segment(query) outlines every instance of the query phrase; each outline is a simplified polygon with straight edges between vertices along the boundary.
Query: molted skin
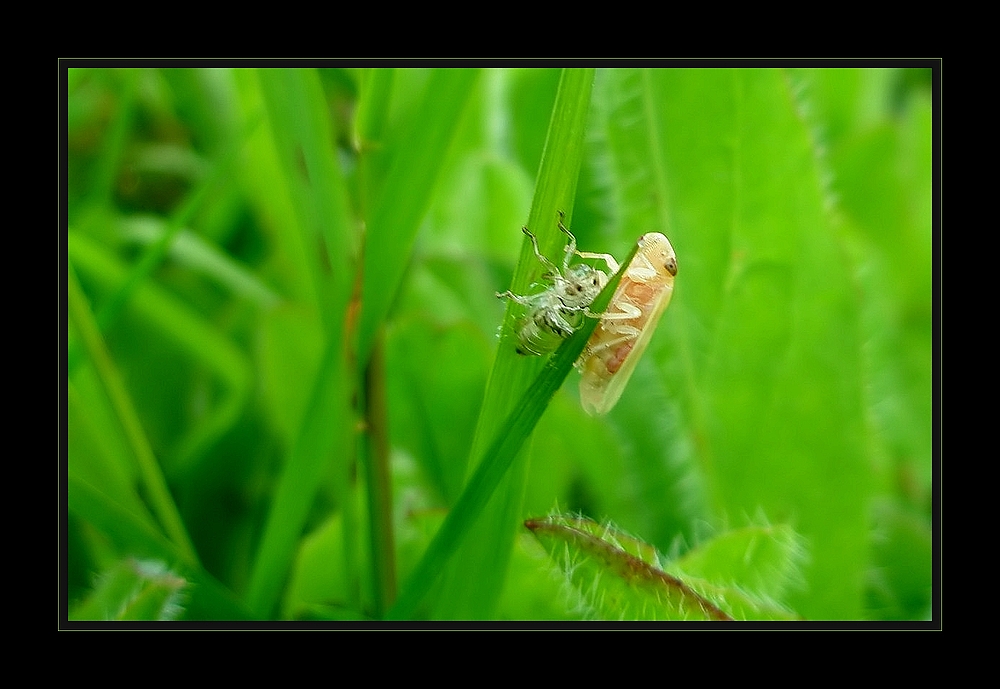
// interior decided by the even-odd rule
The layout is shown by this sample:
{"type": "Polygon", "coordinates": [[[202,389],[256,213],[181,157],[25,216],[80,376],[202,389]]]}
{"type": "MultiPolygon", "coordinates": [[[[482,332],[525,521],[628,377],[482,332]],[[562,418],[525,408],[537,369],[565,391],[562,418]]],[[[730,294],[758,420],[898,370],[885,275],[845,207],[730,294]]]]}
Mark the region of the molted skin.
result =
{"type": "Polygon", "coordinates": [[[639,238],[639,249],[626,271],[613,297],[576,365],[582,374],[580,385],[581,404],[589,415],[604,415],[616,404],[650,340],[658,322],[671,299],[677,267],[676,254],[664,234],[648,233],[639,238]]]}
{"type": "Polygon", "coordinates": [[[528,311],[520,326],[517,353],[531,355],[542,355],[553,351],[582,324],[583,313],[607,282],[607,277],[603,272],[582,264],[573,267],[566,276],[560,275],[555,277],[553,285],[540,293],[515,300],[527,307],[528,311]]]}
{"type": "Polygon", "coordinates": [[[517,353],[524,355],[545,355],[555,350],[566,339],[582,325],[584,314],[607,282],[608,276],[605,272],[586,264],[579,263],[570,267],[570,260],[575,255],[585,258],[604,259],[613,274],[619,267],[614,258],[606,254],[581,253],[576,251],[576,239],[560,220],[558,226],[569,238],[562,266],[558,268],[539,252],[536,236],[525,227],[521,229],[531,241],[536,258],[548,270],[543,277],[552,282],[542,291],[528,295],[517,295],[509,291],[496,294],[499,298],[512,300],[526,308],[526,316],[519,322],[517,353]]]}

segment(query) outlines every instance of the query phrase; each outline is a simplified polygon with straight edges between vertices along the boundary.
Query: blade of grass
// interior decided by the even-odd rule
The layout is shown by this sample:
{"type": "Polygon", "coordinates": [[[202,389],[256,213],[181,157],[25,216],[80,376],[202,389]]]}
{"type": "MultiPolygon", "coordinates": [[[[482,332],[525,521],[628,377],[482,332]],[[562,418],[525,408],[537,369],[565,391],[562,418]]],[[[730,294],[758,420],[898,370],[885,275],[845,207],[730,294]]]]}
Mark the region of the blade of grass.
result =
{"type": "Polygon", "coordinates": [[[443,69],[433,72],[420,104],[404,138],[405,146],[398,148],[383,182],[378,180],[379,151],[364,149],[382,138],[394,73],[388,70],[375,70],[367,76],[362,92],[355,132],[356,144],[363,154],[359,162],[362,204],[366,207],[371,199],[376,199],[367,230],[362,278],[362,299],[357,332],[357,363],[362,380],[358,387],[358,399],[368,421],[369,432],[362,445],[366,455],[367,482],[376,615],[380,615],[395,595],[394,551],[388,469],[388,440],[385,420],[383,377],[373,351],[381,349],[380,328],[398,289],[421,221],[428,208],[439,173],[479,74],[479,70],[443,69]]]}
{"type": "Polygon", "coordinates": [[[80,335],[82,346],[92,362],[107,396],[118,418],[138,466],[140,476],[154,512],[165,531],[189,564],[197,565],[199,561],[194,547],[187,532],[122,379],[107,350],[81,288],[71,263],[69,263],[68,288],[68,310],[70,319],[80,335]]]}
{"type": "MultiPolygon", "coordinates": [[[[583,152],[584,133],[595,71],[588,69],[567,69],[561,74],[539,170],[528,222],[529,229],[536,234],[541,252],[557,263],[561,263],[566,236],[557,227],[558,210],[564,211],[569,224],[583,152]]],[[[523,516],[520,512],[526,477],[527,460],[519,460],[507,477],[507,482],[479,520],[475,538],[466,539],[460,557],[455,558],[448,574],[448,595],[441,600],[435,614],[445,618],[487,618],[501,592],[513,539],[523,516]]],[[[544,364],[544,358],[519,356],[515,351],[517,308],[509,304],[504,320],[498,352],[483,401],[467,471],[471,475],[492,440],[544,364]]],[[[530,242],[525,238],[511,288],[522,295],[544,270],[535,257],[530,242]]]]}
{"type": "MultiPolygon", "coordinates": [[[[597,319],[586,318],[584,325],[555,352],[502,424],[493,439],[486,454],[425,553],[387,617],[391,619],[408,619],[436,581],[442,570],[487,504],[554,395],[582,352],[597,323],[597,319]]],[[[609,281],[591,307],[595,313],[602,313],[638,248],[636,244],[622,263],[620,269],[609,281]]]]}
{"type": "Polygon", "coordinates": [[[387,118],[388,104],[391,95],[394,76],[394,69],[372,68],[363,71],[358,104],[354,121],[353,144],[357,152],[364,152],[371,147],[379,145],[387,118]]]}
{"type": "MultiPolygon", "coordinates": [[[[273,308],[281,301],[281,297],[249,269],[206,238],[188,229],[181,229],[169,251],[171,258],[190,270],[202,273],[232,293],[263,309],[273,308]]],[[[165,223],[160,217],[149,215],[134,215],[122,219],[119,225],[121,234],[124,239],[147,246],[160,242],[165,234],[165,223]]]]}
{"type": "Polygon", "coordinates": [[[231,591],[200,567],[190,563],[182,551],[147,524],[144,519],[110,497],[101,489],[74,475],[71,469],[67,484],[68,508],[70,513],[91,524],[110,539],[121,551],[137,557],[155,557],[170,564],[178,563],[185,576],[192,582],[191,599],[185,606],[187,619],[215,620],[251,620],[251,613],[236,600],[231,591]]]}
{"type": "MultiPolygon", "coordinates": [[[[372,615],[380,618],[396,596],[395,544],[392,511],[391,474],[389,464],[390,443],[386,404],[384,350],[384,330],[380,327],[375,335],[370,357],[359,373],[357,407],[364,415],[367,432],[360,438],[359,449],[365,471],[371,572],[371,589],[374,595],[372,615]]],[[[354,121],[353,142],[358,155],[357,173],[360,209],[363,217],[368,217],[373,199],[378,196],[378,184],[386,162],[382,144],[395,75],[394,69],[373,68],[362,73],[358,104],[354,121]]],[[[356,290],[363,290],[363,282],[356,283],[356,290]]]]}
{"type": "MultiPolygon", "coordinates": [[[[326,246],[327,268],[317,256],[310,262],[319,296],[326,338],[325,353],[312,390],[310,401],[282,474],[254,564],[247,596],[248,605],[258,616],[267,617],[274,610],[307,517],[328,461],[335,456],[340,464],[334,472],[339,500],[345,518],[345,533],[353,537],[357,530],[350,474],[354,462],[350,451],[352,434],[350,404],[351,379],[348,374],[345,322],[353,278],[353,243],[345,183],[335,157],[328,114],[319,79],[314,70],[260,70],[258,76],[282,164],[284,179],[295,202],[303,246],[312,247],[320,237],[326,246]]],[[[353,538],[345,538],[345,558],[352,590],[357,591],[358,572],[353,538]]]]}
{"type": "MultiPolygon", "coordinates": [[[[331,135],[331,125],[319,77],[314,70],[268,70],[258,71],[261,87],[286,176],[297,204],[301,227],[308,235],[302,238],[307,249],[315,246],[314,235],[319,235],[324,242],[329,265],[323,267],[331,283],[323,301],[332,312],[330,326],[342,331],[344,312],[350,297],[353,281],[356,250],[355,234],[351,230],[353,224],[345,182],[335,155],[336,147],[331,135]]],[[[315,264],[320,267],[323,263],[316,259],[315,264]]]]}
{"type": "Polygon", "coordinates": [[[337,442],[342,431],[335,422],[341,420],[334,416],[342,405],[342,379],[334,373],[341,370],[343,354],[340,343],[329,343],[304,418],[302,427],[289,454],[285,468],[280,479],[252,572],[246,603],[260,618],[268,617],[277,601],[284,581],[292,562],[297,544],[314,498],[334,447],[348,447],[347,442],[341,445],[337,442]]]}
{"type": "Polygon", "coordinates": [[[392,604],[396,594],[396,573],[392,507],[391,474],[389,462],[390,442],[387,417],[385,367],[384,336],[381,330],[376,336],[374,347],[366,370],[364,395],[366,411],[366,422],[368,430],[365,446],[370,546],[371,550],[373,587],[375,597],[373,614],[380,618],[387,607],[392,604]]]}
{"type": "MultiPolygon", "coordinates": [[[[119,287],[97,310],[96,323],[100,332],[106,332],[109,326],[114,323],[136,290],[162,262],[179,232],[189,223],[215,186],[234,162],[241,147],[262,119],[259,113],[249,119],[245,126],[236,132],[230,140],[222,147],[221,152],[209,172],[172,215],[166,225],[162,235],[148,246],[119,287]]],[[[70,346],[68,369],[71,376],[80,360],[79,346],[70,346]]]]}
{"type": "MultiPolygon", "coordinates": [[[[222,397],[200,423],[186,432],[169,454],[162,457],[164,469],[172,480],[181,480],[185,473],[193,469],[202,453],[236,421],[247,400],[251,385],[249,365],[242,354],[216,326],[206,321],[190,306],[173,296],[155,282],[149,281],[140,286],[129,302],[130,313],[149,325],[158,337],[165,336],[174,342],[178,348],[208,368],[223,384],[222,397]]],[[[94,241],[71,228],[68,237],[69,258],[80,275],[99,290],[110,291],[120,284],[128,272],[128,267],[94,241]]]]}
{"type": "MultiPolygon", "coordinates": [[[[117,94],[118,98],[115,117],[104,138],[90,186],[84,214],[96,219],[102,215],[101,209],[111,209],[114,205],[115,180],[123,159],[128,137],[132,129],[136,112],[136,95],[143,70],[131,69],[124,69],[117,72],[121,79],[121,86],[117,94]]],[[[81,217],[76,222],[85,222],[81,217]]],[[[90,77],[95,78],[95,74],[91,72],[90,77]]],[[[104,76],[112,76],[111,71],[104,76]]],[[[80,73],[84,70],[73,70],[80,73]]]]}
{"type": "Polygon", "coordinates": [[[377,195],[378,184],[384,177],[387,154],[383,144],[389,104],[396,78],[395,69],[371,68],[362,71],[359,88],[359,97],[354,119],[353,146],[358,156],[357,183],[359,194],[359,209],[362,217],[369,217],[374,199],[377,195]]]}
{"type": "Polygon", "coordinates": [[[461,69],[439,69],[434,72],[408,134],[403,140],[407,145],[399,148],[379,193],[367,226],[363,272],[363,297],[358,326],[357,360],[361,369],[366,365],[377,329],[384,319],[398,290],[420,223],[428,208],[443,160],[458,127],[459,120],[478,77],[479,70],[461,69]]]}

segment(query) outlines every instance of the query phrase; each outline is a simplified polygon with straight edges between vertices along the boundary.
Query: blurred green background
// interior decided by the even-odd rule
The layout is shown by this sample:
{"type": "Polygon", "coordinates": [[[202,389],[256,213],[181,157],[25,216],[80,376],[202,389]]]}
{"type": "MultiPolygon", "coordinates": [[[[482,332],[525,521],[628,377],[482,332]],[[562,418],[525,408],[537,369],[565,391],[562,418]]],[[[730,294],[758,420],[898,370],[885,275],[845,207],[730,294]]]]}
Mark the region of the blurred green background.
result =
{"type": "MultiPolygon", "coordinates": [[[[71,619],[376,619],[380,570],[404,583],[445,511],[459,496],[505,308],[494,294],[511,286],[560,77],[558,69],[174,69],[69,68],[67,114],[70,293],[68,408],[68,595],[71,619]],[[360,419],[358,382],[371,350],[384,367],[385,436],[391,469],[393,566],[373,555],[365,437],[374,422],[360,419]],[[346,355],[360,331],[362,356],[346,355]]],[[[664,231],[676,250],[679,268],[673,300],[618,406],[604,418],[582,414],[572,373],[535,430],[524,489],[508,496],[524,520],[557,509],[608,520],[674,558],[724,531],[752,524],[787,524],[801,536],[802,554],[782,603],[809,620],[922,620],[931,616],[932,550],[932,114],[930,69],[597,69],[571,223],[582,250],[620,255],[645,231],[664,231]]],[[[474,562],[458,562],[420,610],[425,618],[575,619],[543,554],[525,530],[515,527],[506,576],[483,576],[474,562]]]]}

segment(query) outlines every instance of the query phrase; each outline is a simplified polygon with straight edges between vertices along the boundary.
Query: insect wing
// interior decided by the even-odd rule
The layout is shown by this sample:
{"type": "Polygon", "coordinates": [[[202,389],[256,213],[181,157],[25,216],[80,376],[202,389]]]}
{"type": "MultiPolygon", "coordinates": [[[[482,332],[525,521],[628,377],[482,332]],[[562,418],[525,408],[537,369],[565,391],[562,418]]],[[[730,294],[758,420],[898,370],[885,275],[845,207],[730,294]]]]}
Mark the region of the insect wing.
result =
{"type": "Polygon", "coordinates": [[[603,415],[613,408],[621,396],[672,297],[676,260],[668,240],[662,234],[652,233],[640,239],[640,250],[615,293],[610,306],[624,312],[637,309],[640,313],[636,318],[624,321],[605,317],[595,330],[581,360],[580,394],[582,407],[589,415],[603,415]],[[646,270],[642,265],[652,267],[654,271],[646,270]]]}
{"type": "MultiPolygon", "coordinates": [[[[615,371],[599,375],[584,375],[581,379],[580,386],[581,402],[584,409],[589,415],[604,415],[612,409],[620,398],[635,368],[651,339],[659,320],[670,301],[673,289],[665,289],[659,296],[650,317],[635,340],[621,346],[626,349],[620,365],[615,371]]],[[[595,365],[607,365],[607,361],[602,362],[595,356],[595,365]]]]}

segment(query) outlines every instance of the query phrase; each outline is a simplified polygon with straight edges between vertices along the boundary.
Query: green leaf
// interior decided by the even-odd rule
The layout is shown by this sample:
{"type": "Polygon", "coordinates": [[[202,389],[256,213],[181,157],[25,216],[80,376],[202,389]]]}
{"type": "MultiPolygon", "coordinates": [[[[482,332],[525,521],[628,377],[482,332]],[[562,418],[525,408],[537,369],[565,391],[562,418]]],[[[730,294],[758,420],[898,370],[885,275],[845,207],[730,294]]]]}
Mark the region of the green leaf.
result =
{"type": "Polygon", "coordinates": [[[231,592],[201,568],[189,564],[181,550],[168,541],[142,518],[104,493],[102,487],[93,485],[71,473],[68,482],[68,509],[71,514],[91,524],[110,539],[116,548],[141,560],[153,559],[168,563],[191,585],[185,606],[184,618],[190,620],[251,620],[251,614],[235,598],[231,592]]]}
{"type": "Polygon", "coordinates": [[[183,590],[189,584],[186,580],[168,569],[162,562],[127,559],[100,576],[90,596],[70,612],[69,619],[79,621],[125,621],[130,620],[167,621],[176,619],[182,611],[183,590]]]}
{"type": "Polygon", "coordinates": [[[526,521],[525,525],[540,541],[580,595],[580,603],[602,619],[627,620],[733,620],[729,615],[680,579],[665,572],[657,565],[658,555],[645,543],[590,520],[570,517],[549,517],[544,519],[526,521]]]}
{"type": "Polygon", "coordinates": [[[594,617],[607,620],[718,621],[765,619],[794,619],[793,615],[761,591],[774,581],[773,570],[792,570],[802,555],[795,534],[786,528],[741,530],[725,534],[694,551],[681,561],[669,563],[650,545],[607,524],[603,525],[585,518],[557,515],[524,523],[543,545],[577,594],[577,604],[594,617]]]}
{"type": "Polygon", "coordinates": [[[828,170],[803,113],[808,110],[808,98],[782,70],[764,69],[610,70],[601,86],[610,183],[616,195],[619,232],[662,231],[670,238],[678,257],[678,276],[668,316],[647,353],[675,402],[666,408],[648,407],[651,424],[678,428],[659,453],[661,468],[690,460],[703,478],[707,511],[718,524],[762,511],[771,519],[789,522],[810,542],[811,561],[803,570],[808,586],[796,594],[795,606],[806,618],[855,619],[861,618],[872,484],[867,449],[859,304],[849,258],[841,242],[827,185],[828,170]]]}
{"type": "Polygon", "coordinates": [[[722,586],[738,588],[763,600],[784,600],[791,589],[803,586],[801,566],[807,561],[806,549],[801,537],[788,525],[766,525],[745,527],[724,532],[700,545],[669,565],[667,571],[676,571],[722,586]]]}

